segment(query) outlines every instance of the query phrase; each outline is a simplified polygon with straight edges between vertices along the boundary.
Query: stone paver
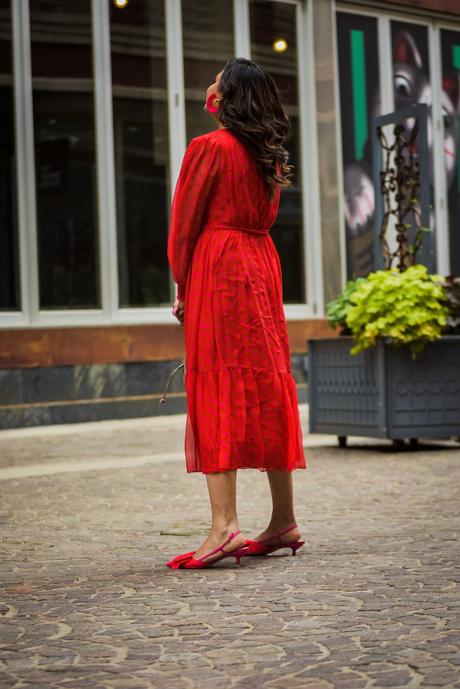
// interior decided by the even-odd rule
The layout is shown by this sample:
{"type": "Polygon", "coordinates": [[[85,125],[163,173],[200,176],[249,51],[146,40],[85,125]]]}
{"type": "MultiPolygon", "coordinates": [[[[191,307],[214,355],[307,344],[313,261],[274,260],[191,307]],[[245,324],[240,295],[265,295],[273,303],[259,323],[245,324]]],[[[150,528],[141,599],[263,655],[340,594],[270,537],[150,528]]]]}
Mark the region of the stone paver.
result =
{"type": "MultiPolygon", "coordinates": [[[[209,525],[206,483],[202,474],[186,474],[182,455],[184,415],[0,432],[0,523],[1,527],[0,688],[181,689],[307,689],[460,688],[460,488],[460,448],[455,442],[425,442],[418,451],[394,452],[388,443],[350,438],[352,448],[338,449],[335,437],[309,436],[303,426],[309,469],[295,472],[297,515],[306,543],[293,558],[287,550],[265,558],[244,558],[240,566],[229,560],[202,571],[172,571],[163,564],[175,554],[198,547],[209,525]]],[[[250,537],[265,527],[270,504],[266,478],[260,471],[239,471],[238,492],[241,527],[250,537]]],[[[300,405],[305,425],[306,405],[300,405]]]]}

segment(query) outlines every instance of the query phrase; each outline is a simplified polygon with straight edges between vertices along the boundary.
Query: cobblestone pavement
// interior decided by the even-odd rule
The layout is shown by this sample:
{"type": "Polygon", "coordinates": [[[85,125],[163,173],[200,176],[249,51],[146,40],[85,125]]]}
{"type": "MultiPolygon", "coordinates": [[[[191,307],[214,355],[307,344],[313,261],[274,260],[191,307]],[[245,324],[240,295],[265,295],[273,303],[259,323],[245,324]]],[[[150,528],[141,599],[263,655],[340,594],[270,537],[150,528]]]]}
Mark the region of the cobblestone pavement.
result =
{"type": "MultiPolygon", "coordinates": [[[[306,543],[294,558],[288,550],[263,558],[244,558],[239,566],[231,559],[202,571],[171,570],[164,565],[174,555],[197,547],[207,532],[209,513],[205,478],[200,474],[186,474],[182,450],[185,415],[111,422],[0,431],[1,550],[0,647],[0,687],[4,688],[173,689],[362,689],[460,687],[460,560],[459,556],[460,448],[455,442],[425,441],[417,451],[394,452],[389,443],[353,438],[348,449],[339,448],[335,437],[310,436],[304,431],[308,469],[295,472],[297,515],[306,543]]],[[[241,528],[251,537],[264,528],[271,508],[265,474],[253,470],[239,472],[238,493],[241,528]]],[[[301,405],[301,417],[306,424],[307,405],[301,405]]]]}

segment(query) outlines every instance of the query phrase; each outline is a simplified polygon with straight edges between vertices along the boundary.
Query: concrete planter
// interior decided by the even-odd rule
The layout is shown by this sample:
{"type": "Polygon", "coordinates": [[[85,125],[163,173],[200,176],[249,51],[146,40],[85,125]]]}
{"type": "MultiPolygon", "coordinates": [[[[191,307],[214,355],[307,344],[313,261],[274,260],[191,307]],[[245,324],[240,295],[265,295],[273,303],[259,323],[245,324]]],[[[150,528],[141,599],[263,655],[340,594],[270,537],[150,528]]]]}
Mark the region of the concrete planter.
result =
{"type": "Polygon", "coordinates": [[[396,348],[390,344],[390,338],[379,338],[378,344],[356,355],[349,354],[355,342],[351,336],[340,336],[336,338],[308,339],[308,377],[309,433],[337,434],[340,446],[345,446],[347,436],[352,435],[392,439],[395,446],[402,446],[407,437],[414,445],[420,437],[460,439],[460,335],[447,335],[437,341],[428,343],[424,351],[413,361],[408,347],[396,348]]]}

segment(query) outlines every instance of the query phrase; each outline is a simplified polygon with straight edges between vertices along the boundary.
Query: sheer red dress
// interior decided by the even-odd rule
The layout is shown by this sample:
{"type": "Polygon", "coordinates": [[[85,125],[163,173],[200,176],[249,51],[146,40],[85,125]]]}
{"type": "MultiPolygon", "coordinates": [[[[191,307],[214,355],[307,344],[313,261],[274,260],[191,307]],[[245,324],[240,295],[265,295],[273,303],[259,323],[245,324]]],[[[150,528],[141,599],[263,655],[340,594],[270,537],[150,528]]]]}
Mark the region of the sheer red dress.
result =
{"type": "Polygon", "coordinates": [[[176,186],[171,209],[167,249],[169,265],[178,287],[178,298],[184,301],[185,372],[184,381],[187,403],[187,414],[184,445],[187,471],[207,473],[246,468],[265,470],[290,470],[306,468],[296,386],[291,372],[288,336],[282,296],[282,274],[279,256],[269,231],[278,213],[280,190],[270,199],[254,158],[241,141],[227,129],[223,128],[193,138],[186,149],[176,186]]]}

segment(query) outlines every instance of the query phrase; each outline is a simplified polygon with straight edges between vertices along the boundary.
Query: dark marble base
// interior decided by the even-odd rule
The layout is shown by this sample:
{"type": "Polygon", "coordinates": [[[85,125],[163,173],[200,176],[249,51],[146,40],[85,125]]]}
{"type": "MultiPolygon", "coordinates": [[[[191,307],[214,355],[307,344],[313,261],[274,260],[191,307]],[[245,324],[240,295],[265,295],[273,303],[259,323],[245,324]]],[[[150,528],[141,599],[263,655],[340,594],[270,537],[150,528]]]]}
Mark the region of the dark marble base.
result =
{"type": "MultiPolygon", "coordinates": [[[[169,386],[165,405],[160,403],[169,374],[182,360],[168,361],[79,366],[66,366],[0,370],[0,429],[52,424],[61,424],[112,419],[119,419],[182,413],[186,412],[186,400],[183,381],[183,368],[176,372],[169,386]]],[[[291,355],[292,372],[297,384],[299,402],[307,402],[305,355],[291,355]]]]}

